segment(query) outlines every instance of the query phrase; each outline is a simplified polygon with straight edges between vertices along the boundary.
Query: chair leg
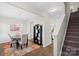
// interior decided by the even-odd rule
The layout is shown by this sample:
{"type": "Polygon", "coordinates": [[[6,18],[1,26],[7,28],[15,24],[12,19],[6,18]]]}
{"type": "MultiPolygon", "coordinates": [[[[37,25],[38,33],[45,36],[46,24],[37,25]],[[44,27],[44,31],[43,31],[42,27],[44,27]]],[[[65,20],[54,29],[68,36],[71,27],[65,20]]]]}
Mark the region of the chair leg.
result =
{"type": "Polygon", "coordinates": [[[18,49],[18,45],[16,45],[16,49],[18,49]]]}
{"type": "Polygon", "coordinates": [[[17,43],[16,44],[16,49],[18,49],[20,45],[17,43]]]}
{"type": "Polygon", "coordinates": [[[23,48],[21,44],[21,46],[21,51],[23,48]]]}
{"type": "Polygon", "coordinates": [[[12,46],[12,42],[10,46],[11,48],[12,46]]]}
{"type": "Polygon", "coordinates": [[[26,49],[28,45],[26,42],[26,49]]]}

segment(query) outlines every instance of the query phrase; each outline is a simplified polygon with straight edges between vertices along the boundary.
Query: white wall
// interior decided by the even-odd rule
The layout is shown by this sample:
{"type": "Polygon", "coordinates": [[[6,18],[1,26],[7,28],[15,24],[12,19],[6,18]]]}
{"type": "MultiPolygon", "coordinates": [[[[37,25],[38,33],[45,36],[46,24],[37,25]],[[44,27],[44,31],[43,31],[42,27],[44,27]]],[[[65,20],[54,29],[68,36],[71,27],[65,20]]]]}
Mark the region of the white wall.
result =
{"type": "MultiPolygon", "coordinates": [[[[56,15],[51,17],[49,16],[50,15],[44,14],[44,17],[41,18],[41,19],[37,18],[37,20],[36,20],[31,23],[32,30],[33,29],[33,27],[35,24],[40,24],[43,25],[43,47],[45,47],[49,45],[53,42],[51,41],[51,30],[53,27],[54,24],[56,24],[56,27],[55,27],[55,32],[54,32],[54,35],[57,35],[59,31],[60,27],[63,21],[65,15],[64,3],[58,3],[58,4],[55,4],[55,7],[61,6],[61,8],[59,8],[55,12],[51,14],[56,15]],[[54,21],[53,21],[54,20],[54,21]]],[[[61,42],[60,43],[58,42],[60,40],[56,41],[57,40],[56,37],[54,38],[55,39],[53,44],[54,44],[55,49],[54,49],[54,53],[56,53],[58,51],[56,50],[57,48],[56,48],[57,43],[59,43],[60,44],[61,42]]],[[[33,39],[33,30],[31,31],[31,35],[33,39]]],[[[60,41],[61,41],[61,40],[60,41]]],[[[60,48],[59,48],[60,49],[60,48]]]]}
{"type": "Polygon", "coordinates": [[[78,7],[79,9],[79,2],[70,2],[70,8],[72,12],[76,12],[77,10],[78,7]]]}
{"type": "Polygon", "coordinates": [[[42,20],[43,24],[43,47],[45,47],[51,44],[52,43],[51,38],[51,22],[49,16],[45,14],[42,20]]]}
{"type": "Polygon", "coordinates": [[[63,13],[60,18],[57,22],[54,30],[55,30],[54,33],[54,55],[57,55],[55,56],[60,55],[61,55],[62,48],[64,41],[66,32],[69,19],[70,15],[70,4],[69,3],[65,3],[65,6],[63,2],[63,12],[62,10],[63,13]]]}
{"type": "MultiPolygon", "coordinates": [[[[52,34],[57,35],[58,32],[59,30],[61,23],[62,22],[65,14],[64,3],[61,2],[60,3],[54,3],[54,5],[53,4],[52,11],[50,10],[48,11],[48,14],[43,14],[45,16],[43,17],[43,21],[44,21],[44,32],[43,33],[44,33],[44,39],[43,39],[43,42],[44,42],[44,47],[48,46],[50,44],[52,43],[52,40],[51,40],[51,32],[53,27],[55,27],[55,32],[52,34]],[[54,12],[53,9],[57,9],[54,12]],[[54,25],[56,25],[54,26],[54,25]],[[61,7],[60,7],[61,6],[61,7]]],[[[56,42],[53,43],[54,44],[54,48],[57,45],[57,41],[56,40],[53,40],[56,41],[56,42]],[[54,43],[55,43],[55,44],[54,43]]],[[[55,54],[57,52],[56,49],[54,49],[55,50],[55,54]]]]}
{"type": "Polygon", "coordinates": [[[47,35],[46,38],[49,40],[47,42],[51,42],[52,43],[51,41],[51,37],[50,36],[51,36],[51,29],[53,29],[54,28],[54,32],[52,33],[53,34],[53,38],[55,39],[53,40],[53,51],[55,51],[53,52],[54,53],[54,55],[57,55],[59,53],[58,50],[60,50],[60,46],[62,45],[60,44],[61,43],[61,39],[59,39],[58,34],[60,30],[60,27],[61,27],[63,21],[65,16],[65,7],[63,2],[61,2],[54,5],[55,7],[58,7],[58,8],[56,8],[56,10],[48,14],[51,15],[49,16],[50,18],[49,19],[47,18],[48,19],[45,25],[47,24],[47,26],[48,28],[46,28],[46,31],[49,31],[45,33],[50,33],[50,34],[47,35]],[[49,36],[49,38],[47,38],[49,36]],[[61,7],[60,7],[61,6],[61,7]],[[51,17],[50,16],[51,16],[51,17]],[[50,36],[49,36],[50,35],[50,36]]]}
{"type": "Polygon", "coordinates": [[[28,34],[26,33],[28,33],[27,30],[27,21],[25,21],[19,20],[19,21],[15,19],[3,17],[0,17],[0,29],[1,27],[0,32],[0,43],[9,42],[11,40],[8,35],[9,34],[14,35],[14,33],[19,33],[17,32],[11,32],[10,30],[10,26],[11,24],[15,24],[19,26],[20,28],[20,32],[19,30],[20,35],[24,33],[28,34]]]}
{"type": "Polygon", "coordinates": [[[61,47],[62,40],[63,38],[62,39],[63,33],[63,26],[62,28],[63,24],[61,24],[65,21],[64,20],[65,15],[61,15],[63,16],[58,20],[62,20],[58,22],[60,23],[58,23],[56,24],[54,30],[54,35],[53,33],[54,37],[54,55],[58,55],[60,51],[61,47]],[[55,35],[55,33],[56,33],[56,34],[55,35]]]}
{"type": "Polygon", "coordinates": [[[67,29],[70,16],[71,12],[70,7],[70,2],[65,2],[65,15],[64,20],[61,27],[64,28],[60,31],[63,31],[63,37],[61,38],[63,38],[61,42],[62,42],[61,45],[60,49],[61,49],[59,53],[60,56],[62,52],[62,47],[63,47],[66,34],[67,29]]]}
{"type": "Polygon", "coordinates": [[[45,15],[45,17],[41,17],[41,18],[36,17],[36,19],[31,19],[35,21],[28,22],[28,24],[27,25],[31,27],[27,30],[30,34],[29,35],[29,39],[33,39],[33,28],[35,24],[39,24],[42,25],[42,39],[43,47],[45,47],[51,44],[51,32],[50,28],[51,30],[51,25],[50,20],[48,23],[48,18],[49,20],[48,16],[45,15]]]}
{"type": "MultiPolygon", "coordinates": [[[[36,19],[34,19],[34,21],[30,22],[30,38],[33,39],[33,28],[35,24],[39,24],[42,25],[42,27],[44,29],[44,21],[42,20],[42,18],[36,18],[36,19]]],[[[44,39],[44,33],[42,34],[43,37],[42,38],[44,39]]],[[[44,32],[43,30],[42,32],[44,32]]],[[[33,19],[32,20],[33,20],[33,19]]]]}

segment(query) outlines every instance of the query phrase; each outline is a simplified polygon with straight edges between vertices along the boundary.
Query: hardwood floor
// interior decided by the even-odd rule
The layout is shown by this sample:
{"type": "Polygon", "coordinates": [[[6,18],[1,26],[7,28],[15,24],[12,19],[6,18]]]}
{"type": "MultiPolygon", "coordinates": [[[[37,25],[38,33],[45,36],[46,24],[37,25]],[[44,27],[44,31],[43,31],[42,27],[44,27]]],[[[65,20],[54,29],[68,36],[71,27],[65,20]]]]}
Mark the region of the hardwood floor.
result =
{"type": "Polygon", "coordinates": [[[42,47],[29,53],[28,53],[23,56],[53,56],[53,44],[50,45],[46,47],[42,47]]]}
{"type": "MultiPolygon", "coordinates": [[[[53,56],[53,44],[50,45],[46,47],[41,47],[30,52],[24,54],[23,56],[53,56]]],[[[4,53],[3,48],[3,44],[0,44],[0,49],[1,47],[0,52],[0,56],[3,55],[3,51],[4,53]]],[[[29,47],[33,45],[33,43],[29,42],[29,47]]]]}

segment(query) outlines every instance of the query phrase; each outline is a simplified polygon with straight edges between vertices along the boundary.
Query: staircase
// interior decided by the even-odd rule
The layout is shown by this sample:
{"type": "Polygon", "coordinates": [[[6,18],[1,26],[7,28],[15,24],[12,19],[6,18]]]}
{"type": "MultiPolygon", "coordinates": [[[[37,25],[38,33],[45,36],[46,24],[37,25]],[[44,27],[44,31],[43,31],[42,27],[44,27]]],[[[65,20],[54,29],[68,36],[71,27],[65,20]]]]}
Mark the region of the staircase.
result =
{"type": "Polygon", "coordinates": [[[79,56],[79,11],[77,12],[71,13],[69,21],[67,30],[65,39],[64,44],[63,46],[61,55],[64,56],[79,56]]]}

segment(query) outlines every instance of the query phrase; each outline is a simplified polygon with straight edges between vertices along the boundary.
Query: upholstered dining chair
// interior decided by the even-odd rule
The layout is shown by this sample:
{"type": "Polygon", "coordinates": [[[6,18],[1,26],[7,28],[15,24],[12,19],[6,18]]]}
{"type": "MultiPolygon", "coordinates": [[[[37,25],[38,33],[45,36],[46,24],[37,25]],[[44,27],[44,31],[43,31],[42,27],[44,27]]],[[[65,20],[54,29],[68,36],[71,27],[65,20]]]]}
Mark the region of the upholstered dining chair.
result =
{"type": "Polygon", "coordinates": [[[11,46],[9,47],[15,47],[16,46],[16,42],[13,37],[9,34],[8,34],[11,40],[10,44],[11,42],[11,46]]]}
{"type": "Polygon", "coordinates": [[[22,50],[24,48],[22,47],[27,47],[28,43],[28,34],[22,34],[21,38],[21,42],[20,40],[19,43],[22,50]]]}

